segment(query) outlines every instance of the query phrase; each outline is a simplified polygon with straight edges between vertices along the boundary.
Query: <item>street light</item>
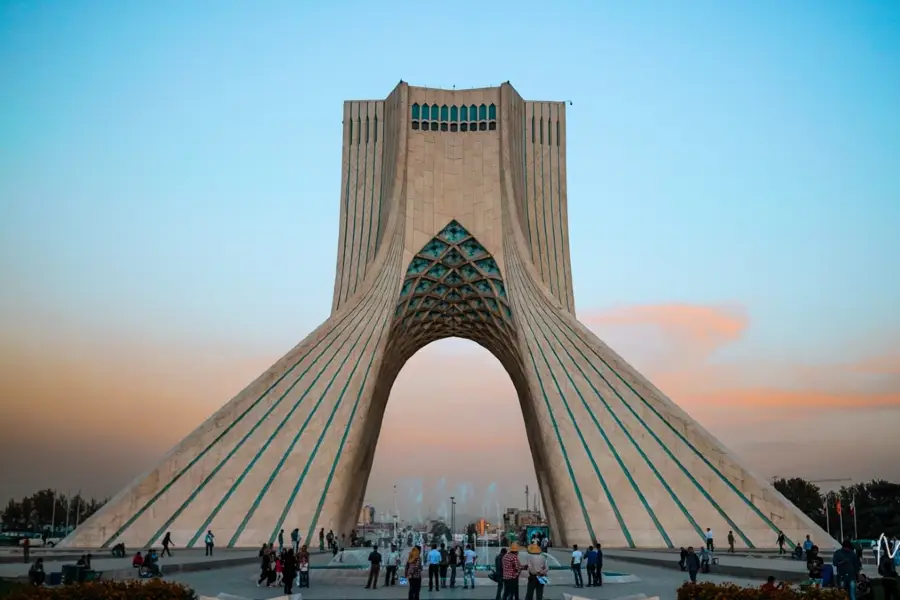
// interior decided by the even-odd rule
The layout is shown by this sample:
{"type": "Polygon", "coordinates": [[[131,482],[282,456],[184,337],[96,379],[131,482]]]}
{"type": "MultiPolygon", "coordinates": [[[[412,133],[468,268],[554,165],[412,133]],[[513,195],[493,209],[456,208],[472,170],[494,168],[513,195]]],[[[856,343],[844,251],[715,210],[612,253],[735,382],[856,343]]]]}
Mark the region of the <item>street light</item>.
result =
{"type": "Polygon", "coordinates": [[[455,533],[455,497],[451,496],[450,498],[451,502],[451,525],[450,523],[451,531],[451,538],[455,533]]]}

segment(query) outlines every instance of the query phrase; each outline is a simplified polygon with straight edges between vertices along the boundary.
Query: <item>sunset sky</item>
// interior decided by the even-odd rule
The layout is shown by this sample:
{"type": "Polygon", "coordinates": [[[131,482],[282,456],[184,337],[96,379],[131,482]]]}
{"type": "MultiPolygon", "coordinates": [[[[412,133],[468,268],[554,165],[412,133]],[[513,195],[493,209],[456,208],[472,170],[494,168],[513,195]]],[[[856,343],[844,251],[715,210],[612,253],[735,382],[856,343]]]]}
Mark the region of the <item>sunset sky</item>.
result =
{"type": "MultiPolygon", "coordinates": [[[[0,1],[0,449],[0,501],[46,487],[109,496],[155,463],[166,451],[328,316],[331,304],[338,230],[342,100],[384,97],[401,80],[434,87],[479,87],[509,81],[529,100],[573,100],[568,110],[568,197],[577,315],[763,476],[900,480],[900,156],[900,4],[893,2],[557,2],[437,3],[162,1],[141,3],[0,1]]],[[[453,339],[431,345],[409,360],[392,391],[366,500],[389,511],[395,484],[402,515],[440,513],[455,493],[464,514],[485,514],[524,502],[523,485],[536,485],[516,393],[498,361],[472,343],[453,339]]]]}

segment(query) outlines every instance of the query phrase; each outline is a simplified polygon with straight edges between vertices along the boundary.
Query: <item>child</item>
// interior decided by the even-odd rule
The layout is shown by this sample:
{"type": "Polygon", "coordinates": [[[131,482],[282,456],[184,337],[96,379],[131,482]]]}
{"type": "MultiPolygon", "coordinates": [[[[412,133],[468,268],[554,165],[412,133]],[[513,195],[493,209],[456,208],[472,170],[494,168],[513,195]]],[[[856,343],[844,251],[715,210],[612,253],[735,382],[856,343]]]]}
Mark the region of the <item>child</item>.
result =
{"type": "Polygon", "coordinates": [[[275,561],[275,568],[276,578],[274,584],[276,586],[282,585],[283,577],[283,562],[280,556],[275,561]]]}

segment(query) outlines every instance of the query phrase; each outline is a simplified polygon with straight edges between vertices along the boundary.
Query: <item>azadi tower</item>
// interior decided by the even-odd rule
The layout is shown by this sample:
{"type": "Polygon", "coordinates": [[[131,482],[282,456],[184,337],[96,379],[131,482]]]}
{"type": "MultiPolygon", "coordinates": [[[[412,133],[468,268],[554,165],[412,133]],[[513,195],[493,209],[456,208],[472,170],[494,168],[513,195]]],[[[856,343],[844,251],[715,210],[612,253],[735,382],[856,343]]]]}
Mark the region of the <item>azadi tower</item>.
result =
{"type": "Polygon", "coordinates": [[[675,547],[701,544],[709,527],[721,546],[731,529],[739,547],[773,547],[780,529],[791,539],[828,540],[821,530],[576,319],[568,231],[565,103],[524,100],[512,86],[456,91],[411,87],[402,81],[385,100],[344,102],[338,250],[331,316],[170,452],[62,542],[68,547],[149,546],[170,530],[179,547],[203,546],[206,530],[213,530],[219,547],[255,547],[299,526],[304,539],[317,536],[318,528],[348,533],[356,524],[392,384],[407,360],[426,344],[449,337],[467,338],[486,348],[503,364],[518,393],[543,502],[556,546],[598,540],[608,547],[675,547]]]}

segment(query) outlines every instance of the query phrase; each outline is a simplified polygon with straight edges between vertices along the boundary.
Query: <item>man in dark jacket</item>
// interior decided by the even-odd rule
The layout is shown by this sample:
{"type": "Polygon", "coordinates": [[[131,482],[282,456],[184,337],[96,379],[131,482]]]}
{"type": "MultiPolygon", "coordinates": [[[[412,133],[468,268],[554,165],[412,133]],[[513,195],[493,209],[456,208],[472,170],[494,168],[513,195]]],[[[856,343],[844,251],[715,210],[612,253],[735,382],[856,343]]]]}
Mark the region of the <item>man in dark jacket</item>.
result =
{"type": "Polygon", "coordinates": [[[597,556],[596,552],[592,546],[589,546],[584,557],[584,563],[586,561],[587,587],[592,587],[594,583],[594,573],[596,569],[597,560],[597,556]]]}
{"type": "Polygon", "coordinates": [[[507,548],[502,548],[495,559],[494,569],[497,586],[495,600],[501,600],[504,590],[502,560],[507,552],[507,548]]]}
{"type": "Polygon", "coordinates": [[[861,562],[853,548],[850,540],[844,540],[841,548],[834,553],[833,562],[837,572],[837,579],[838,585],[844,589],[848,593],[850,600],[856,600],[856,585],[861,569],[861,562]]]}
{"type": "Polygon", "coordinates": [[[595,551],[597,555],[597,559],[596,568],[594,572],[595,579],[594,584],[596,586],[603,586],[602,578],[603,556],[601,545],[597,542],[595,551]]]}
{"type": "Polygon", "coordinates": [[[370,564],[369,575],[365,589],[377,589],[377,584],[382,561],[382,557],[378,550],[377,546],[375,546],[370,554],[368,558],[370,564]]]}
{"type": "Polygon", "coordinates": [[[693,546],[690,546],[687,550],[686,564],[691,583],[696,583],[697,579],[697,574],[700,569],[700,561],[699,557],[695,552],[693,546]]]}

